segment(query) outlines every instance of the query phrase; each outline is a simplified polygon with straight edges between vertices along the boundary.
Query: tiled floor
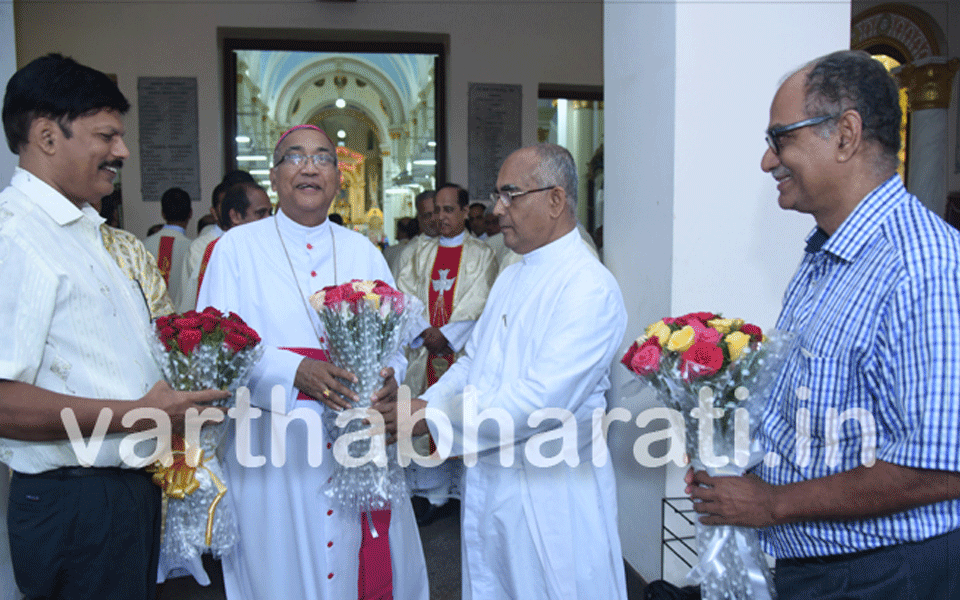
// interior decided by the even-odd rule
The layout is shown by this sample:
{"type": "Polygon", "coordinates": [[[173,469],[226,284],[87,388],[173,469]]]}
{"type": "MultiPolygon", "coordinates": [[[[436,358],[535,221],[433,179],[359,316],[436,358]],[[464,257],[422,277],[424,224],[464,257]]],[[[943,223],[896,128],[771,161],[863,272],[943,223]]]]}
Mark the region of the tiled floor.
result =
{"type": "MultiPolygon", "coordinates": [[[[457,600],[461,599],[460,540],[459,515],[450,515],[420,529],[421,537],[431,590],[431,600],[457,600]]],[[[198,585],[191,576],[170,580],[162,586],[158,600],[225,600],[220,563],[205,555],[205,567],[212,580],[211,585],[206,587],[198,585]]]]}
{"type": "MultiPolygon", "coordinates": [[[[420,528],[421,537],[431,590],[431,600],[461,600],[460,534],[459,515],[455,514],[438,520],[426,526],[420,528]]],[[[158,600],[225,600],[225,597],[219,563],[206,556],[205,564],[213,582],[209,587],[200,586],[190,577],[176,579],[168,581],[161,590],[158,600]]],[[[641,600],[643,596],[643,582],[635,577],[631,578],[628,570],[628,600],[641,600]]]]}

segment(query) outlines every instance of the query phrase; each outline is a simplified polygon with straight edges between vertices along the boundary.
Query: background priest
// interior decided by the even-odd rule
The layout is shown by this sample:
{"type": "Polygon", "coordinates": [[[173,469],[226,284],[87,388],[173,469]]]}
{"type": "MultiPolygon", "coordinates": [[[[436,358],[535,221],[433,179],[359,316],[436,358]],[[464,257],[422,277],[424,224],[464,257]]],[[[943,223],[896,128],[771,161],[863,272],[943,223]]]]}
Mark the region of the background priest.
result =
{"type": "MultiPolygon", "coordinates": [[[[412,396],[416,396],[438,380],[460,354],[483,308],[497,272],[497,264],[492,249],[466,231],[469,197],[466,190],[454,184],[444,184],[437,190],[433,203],[433,216],[440,235],[412,248],[408,261],[401,266],[398,284],[400,290],[419,298],[424,304],[424,328],[418,339],[413,341],[408,357],[410,364],[404,383],[410,387],[412,396]]],[[[434,467],[422,467],[413,463],[408,469],[408,481],[414,496],[429,499],[429,506],[418,503],[420,524],[426,524],[442,514],[436,511],[451,498],[459,498],[460,461],[453,460],[434,467]]],[[[425,455],[430,449],[428,444],[422,446],[425,455]]]]}
{"type": "MultiPolygon", "coordinates": [[[[501,168],[494,199],[506,245],[523,256],[521,261],[505,270],[497,280],[466,347],[466,353],[419,399],[411,400],[413,412],[429,406],[441,410],[451,421],[454,444],[451,453],[476,463],[464,469],[462,511],[463,600],[626,599],[626,590],[617,521],[614,471],[609,460],[592,462],[594,453],[606,457],[606,443],[601,433],[592,433],[593,412],[605,410],[610,368],[624,334],[627,319],[621,292],[612,274],[590,253],[576,229],[577,172],[570,152],[556,145],[542,144],[511,153],[501,168]],[[488,409],[500,417],[486,418],[478,429],[478,415],[488,409]],[[464,438],[464,431],[478,433],[464,438]]],[[[432,421],[429,432],[442,448],[447,434],[432,421]]],[[[417,422],[413,434],[427,432],[426,420],[417,422]]]]}
{"type": "Polygon", "coordinates": [[[144,239],[144,245],[156,260],[171,300],[176,307],[181,299],[181,290],[182,270],[192,240],[187,236],[185,229],[192,215],[191,196],[181,188],[174,187],[165,191],[161,197],[161,211],[165,224],[160,230],[144,239]]]}
{"type": "MultiPolygon", "coordinates": [[[[227,440],[225,470],[239,525],[240,541],[237,550],[223,560],[225,587],[229,600],[292,599],[305,600],[401,598],[427,600],[429,593],[421,544],[410,504],[394,505],[392,511],[375,511],[372,518],[377,537],[372,537],[366,516],[334,506],[320,489],[331,475],[335,458],[320,421],[321,403],[345,409],[356,396],[339,381],[353,379],[353,375],[328,363],[323,327],[318,315],[308,304],[308,297],[323,287],[357,278],[393,281],[381,253],[364,236],[330,222],[326,214],[341,185],[334,145],[320,128],[304,124],[285,133],[276,144],[270,178],[280,202],[277,215],[228,230],[215,246],[200,291],[198,304],[236,312],[262,336],[266,351],[249,384],[253,408],[248,419],[239,416],[227,440]]],[[[398,354],[394,367],[384,369],[385,386],[374,395],[375,406],[395,401],[398,386],[393,373],[401,373],[406,361],[398,354]]]]}

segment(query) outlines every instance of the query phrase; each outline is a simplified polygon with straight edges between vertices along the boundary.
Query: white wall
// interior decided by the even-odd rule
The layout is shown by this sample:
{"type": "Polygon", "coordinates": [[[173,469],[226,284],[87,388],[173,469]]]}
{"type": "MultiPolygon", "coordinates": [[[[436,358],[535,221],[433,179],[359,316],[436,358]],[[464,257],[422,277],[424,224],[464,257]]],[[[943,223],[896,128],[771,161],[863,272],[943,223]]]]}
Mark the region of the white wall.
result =
{"type": "Polygon", "coordinates": [[[118,76],[120,88],[134,105],[125,121],[132,156],[122,172],[126,228],[141,236],[149,225],[160,221],[159,202],[143,203],[140,198],[136,88],[138,76],[190,76],[198,78],[202,204],[193,213],[198,216],[207,210],[210,193],[221,177],[222,136],[220,54],[217,44],[217,27],[305,28],[450,33],[450,52],[447,64],[448,178],[467,184],[467,95],[469,82],[523,84],[522,143],[536,143],[537,89],[539,82],[602,85],[602,3],[563,1],[545,3],[532,0],[506,3],[464,0],[452,2],[398,2],[387,0],[363,0],[354,3],[289,1],[166,3],[141,0],[53,3],[42,0],[23,0],[16,3],[18,54],[22,63],[48,52],[61,51],[81,62],[118,76]]]}
{"type": "MultiPolygon", "coordinates": [[[[703,309],[746,318],[769,328],[778,314],[783,290],[800,259],[804,235],[814,226],[811,218],[778,210],[773,179],[759,169],[771,100],[783,76],[818,55],[849,46],[849,3],[741,2],[645,2],[608,0],[604,5],[605,107],[607,122],[605,168],[605,256],[624,293],[631,316],[623,349],[646,325],[664,316],[703,309]]],[[[634,424],[618,424],[611,427],[612,452],[618,468],[620,530],[626,559],[648,580],[660,577],[660,497],[682,495],[682,469],[643,468],[632,457],[632,446],[642,431],[634,424]]],[[[629,395],[626,369],[615,367],[613,402],[637,415],[641,409],[657,404],[650,394],[629,395]]],[[[666,576],[678,583],[682,573],[667,571],[666,576]]],[[[660,430],[664,424],[657,421],[642,432],[660,430]]]]}

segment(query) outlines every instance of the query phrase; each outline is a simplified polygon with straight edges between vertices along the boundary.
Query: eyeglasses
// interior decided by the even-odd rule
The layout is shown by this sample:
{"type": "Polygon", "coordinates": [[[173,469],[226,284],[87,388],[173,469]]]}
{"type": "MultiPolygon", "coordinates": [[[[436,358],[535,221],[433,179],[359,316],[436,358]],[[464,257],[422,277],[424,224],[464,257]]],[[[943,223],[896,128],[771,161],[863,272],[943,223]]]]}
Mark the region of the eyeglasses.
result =
{"type": "Polygon", "coordinates": [[[489,197],[494,204],[498,201],[502,202],[505,207],[510,207],[513,199],[522,196],[529,194],[554,189],[555,185],[548,186],[536,189],[524,191],[501,191],[491,193],[489,197]]]}
{"type": "Polygon", "coordinates": [[[802,128],[820,124],[829,120],[836,118],[837,115],[823,115],[803,120],[790,124],[767,129],[765,137],[768,145],[775,155],[779,155],[781,150],[779,138],[785,134],[802,128]]]}
{"type": "Polygon", "coordinates": [[[331,167],[336,165],[336,158],[330,154],[315,154],[307,155],[300,153],[289,153],[284,155],[276,162],[275,167],[285,162],[296,168],[304,166],[308,160],[313,164],[319,167],[331,167]]]}

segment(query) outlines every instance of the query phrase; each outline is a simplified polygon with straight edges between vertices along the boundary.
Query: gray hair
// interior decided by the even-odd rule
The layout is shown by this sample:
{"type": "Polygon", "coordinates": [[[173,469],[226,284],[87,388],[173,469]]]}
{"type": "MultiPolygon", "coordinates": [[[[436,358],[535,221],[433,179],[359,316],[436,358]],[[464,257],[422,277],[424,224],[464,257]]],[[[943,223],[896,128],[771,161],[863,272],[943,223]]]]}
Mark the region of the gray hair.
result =
{"type": "MultiPolygon", "coordinates": [[[[807,116],[834,115],[838,116],[847,110],[855,110],[860,116],[863,124],[862,133],[864,141],[877,143],[881,151],[881,159],[884,165],[896,169],[899,162],[901,113],[898,85],[882,64],[865,52],[845,50],[832,53],[814,60],[804,68],[808,70],[805,83],[806,88],[804,109],[807,116]]],[[[817,128],[827,136],[836,131],[837,123],[834,118],[817,128]]]]}
{"type": "Polygon", "coordinates": [[[575,162],[570,152],[564,147],[549,143],[541,143],[531,147],[536,153],[539,160],[538,165],[534,175],[540,186],[555,185],[563,188],[566,194],[567,202],[572,215],[576,216],[578,204],[577,200],[578,178],[575,162]]]}

